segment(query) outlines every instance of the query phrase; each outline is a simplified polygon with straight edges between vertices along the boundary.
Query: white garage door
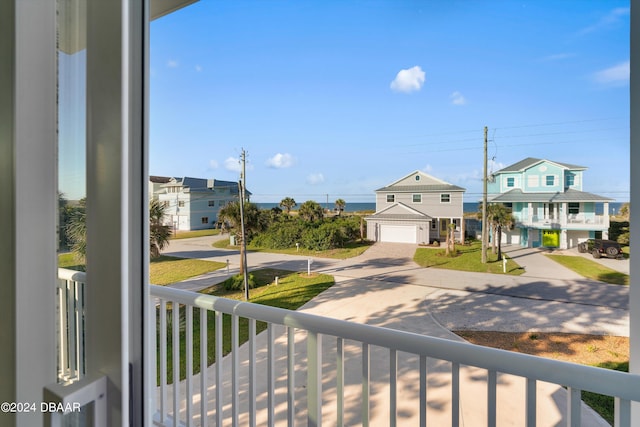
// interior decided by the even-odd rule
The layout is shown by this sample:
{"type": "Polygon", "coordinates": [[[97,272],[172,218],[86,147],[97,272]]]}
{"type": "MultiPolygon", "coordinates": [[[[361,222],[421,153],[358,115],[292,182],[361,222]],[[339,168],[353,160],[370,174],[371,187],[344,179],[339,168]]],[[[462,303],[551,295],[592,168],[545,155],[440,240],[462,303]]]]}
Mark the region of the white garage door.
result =
{"type": "Polygon", "coordinates": [[[413,243],[416,243],[416,227],[409,225],[386,225],[382,224],[381,227],[381,232],[380,241],[385,242],[413,243]]]}

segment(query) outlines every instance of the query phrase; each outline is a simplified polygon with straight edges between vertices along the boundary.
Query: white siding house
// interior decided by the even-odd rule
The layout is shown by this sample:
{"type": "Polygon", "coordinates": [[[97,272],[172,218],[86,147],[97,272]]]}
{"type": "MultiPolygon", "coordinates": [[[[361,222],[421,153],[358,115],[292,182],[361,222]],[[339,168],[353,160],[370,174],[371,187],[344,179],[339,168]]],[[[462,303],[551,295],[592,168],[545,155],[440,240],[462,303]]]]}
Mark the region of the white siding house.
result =
{"type": "Polygon", "coordinates": [[[379,241],[426,244],[435,241],[443,241],[446,236],[447,227],[452,222],[456,224],[456,239],[462,239],[463,197],[465,189],[446,182],[420,171],[416,171],[376,191],[376,210],[375,214],[366,218],[367,224],[367,239],[374,241],[379,241]]]}
{"type": "MultiPolygon", "coordinates": [[[[169,178],[167,182],[159,185],[154,195],[165,207],[165,224],[172,226],[174,230],[193,230],[211,228],[215,226],[218,220],[218,211],[229,202],[238,200],[238,182],[186,177],[183,178],[169,178]]],[[[247,195],[252,194],[247,191],[247,195]]]]}

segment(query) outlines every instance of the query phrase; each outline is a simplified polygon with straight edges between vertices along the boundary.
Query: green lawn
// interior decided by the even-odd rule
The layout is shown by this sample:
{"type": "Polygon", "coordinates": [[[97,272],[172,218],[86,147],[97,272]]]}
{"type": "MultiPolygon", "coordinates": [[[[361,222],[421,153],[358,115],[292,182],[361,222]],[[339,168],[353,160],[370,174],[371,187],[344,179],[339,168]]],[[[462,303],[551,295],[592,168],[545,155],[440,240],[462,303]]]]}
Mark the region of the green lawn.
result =
{"type": "Polygon", "coordinates": [[[220,229],[203,229],[205,230],[182,231],[178,231],[172,235],[170,239],[183,239],[197,237],[210,236],[214,236],[220,234],[220,229]]]}
{"type": "MultiPolygon", "coordinates": [[[[246,248],[250,251],[259,252],[278,253],[292,255],[308,256],[337,259],[345,259],[355,257],[366,251],[372,244],[372,242],[364,241],[366,242],[351,242],[347,244],[343,248],[339,248],[323,251],[314,251],[301,248],[298,251],[296,248],[278,249],[261,248],[250,245],[246,248]]],[[[238,249],[238,246],[229,245],[229,239],[224,239],[213,243],[213,246],[221,249],[238,249]]]]}
{"type": "Polygon", "coordinates": [[[629,285],[630,281],[629,275],[610,269],[594,261],[585,258],[581,256],[557,255],[546,255],[551,259],[566,267],[587,278],[613,284],[625,285],[629,285]]]}
{"type": "MultiPolygon", "coordinates": [[[[313,274],[309,277],[304,273],[297,273],[285,270],[265,269],[251,272],[255,277],[260,287],[250,290],[250,302],[293,310],[298,308],[334,284],[333,276],[313,274]],[[279,277],[278,285],[273,284],[275,276],[279,277]]],[[[200,309],[194,309],[193,356],[194,370],[197,374],[200,370],[200,309]]],[[[207,366],[215,363],[215,316],[214,312],[208,312],[207,321],[207,332],[208,338],[207,349],[207,366]]],[[[180,307],[180,378],[184,380],[186,371],[185,356],[185,330],[184,322],[185,316],[184,307],[180,307]]],[[[240,300],[244,299],[243,291],[235,291],[231,292],[222,290],[220,286],[214,286],[200,292],[205,294],[240,300]]],[[[231,352],[231,316],[223,315],[223,355],[231,352]]],[[[171,326],[171,306],[167,311],[167,338],[168,352],[167,357],[168,365],[167,382],[172,383],[171,326]]],[[[247,319],[241,318],[239,322],[239,344],[246,342],[249,336],[247,319]]],[[[257,322],[256,329],[258,333],[266,329],[266,324],[262,322],[257,322]]]]}
{"type": "Polygon", "coordinates": [[[180,258],[163,255],[155,259],[152,259],[150,263],[150,284],[165,285],[172,283],[179,282],[197,276],[226,267],[225,263],[192,259],[180,258]]]}
{"type": "MultiPolygon", "coordinates": [[[[487,255],[487,264],[481,262],[481,242],[475,242],[470,245],[456,245],[456,250],[457,254],[454,256],[445,256],[445,249],[435,248],[418,248],[414,256],[414,261],[423,267],[428,267],[475,272],[503,274],[503,261],[497,259],[497,254],[493,254],[489,248],[487,255]]],[[[515,262],[505,255],[507,259],[506,273],[512,275],[520,275],[525,271],[515,262]]]]}
{"type": "Polygon", "coordinates": [[[72,270],[85,271],[85,267],[84,263],[78,262],[74,254],[70,252],[66,253],[58,254],[58,267],[61,268],[71,269],[72,270]]]}
{"type": "MultiPolygon", "coordinates": [[[[614,397],[602,395],[587,391],[583,391],[582,396],[582,400],[589,406],[597,412],[607,421],[612,425],[614,424],[614,397]]],[[[629,372],[629,362],[606,362],[594,365],[601,368],[611,369],[623,372],[629,372]]]]}

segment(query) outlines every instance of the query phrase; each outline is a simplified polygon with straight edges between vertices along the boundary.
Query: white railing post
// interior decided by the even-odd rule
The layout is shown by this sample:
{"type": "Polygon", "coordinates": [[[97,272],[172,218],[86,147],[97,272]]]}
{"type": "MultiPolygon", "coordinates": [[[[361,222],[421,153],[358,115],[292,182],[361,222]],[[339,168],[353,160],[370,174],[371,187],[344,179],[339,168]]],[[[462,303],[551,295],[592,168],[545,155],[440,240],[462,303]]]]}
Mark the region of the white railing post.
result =
{"type": "Polygon", "coordinates": [[[314,332],[309,331],[307,338],[307,355],[308,359],[307,364],[308,368],[307,375],[307,386],[308,426],[313,427],[320,427],[322,424],[322,410],[321,406],[322,398],[322,336],[314,332]]]}

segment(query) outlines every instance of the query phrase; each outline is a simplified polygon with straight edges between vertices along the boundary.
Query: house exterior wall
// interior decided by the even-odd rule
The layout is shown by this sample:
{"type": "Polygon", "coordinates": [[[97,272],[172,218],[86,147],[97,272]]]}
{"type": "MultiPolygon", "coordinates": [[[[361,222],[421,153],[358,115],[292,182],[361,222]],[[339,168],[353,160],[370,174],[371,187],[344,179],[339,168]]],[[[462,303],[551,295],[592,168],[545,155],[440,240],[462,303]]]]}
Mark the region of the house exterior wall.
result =
{"type": "Polygon", "coordinates": [[[450,191],[444,191],[435,193],[405,192],[393,192],[378,192],[376,195],[376,211],[379,211],[398,202],[403,203],[423,213],[435,218],[461,218],[463,211],[463,192],[458,191],[454,192],[450,191]],[[441,203],[441,195],[448,194],[450,203],[441,203]],[[413,194],[421,194],[421,202],[413,202],[413,194]],[[387,202],[387,195],[394,195],[394,202],[387,202]]]}

